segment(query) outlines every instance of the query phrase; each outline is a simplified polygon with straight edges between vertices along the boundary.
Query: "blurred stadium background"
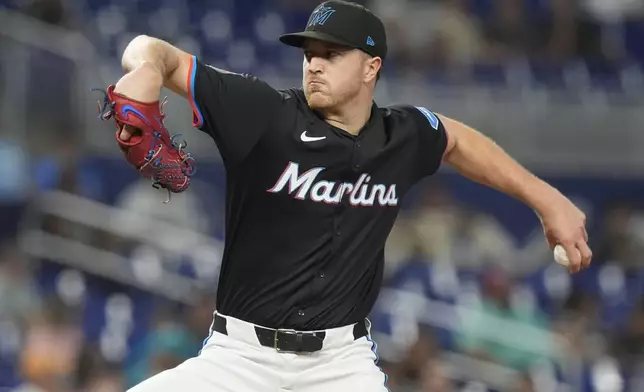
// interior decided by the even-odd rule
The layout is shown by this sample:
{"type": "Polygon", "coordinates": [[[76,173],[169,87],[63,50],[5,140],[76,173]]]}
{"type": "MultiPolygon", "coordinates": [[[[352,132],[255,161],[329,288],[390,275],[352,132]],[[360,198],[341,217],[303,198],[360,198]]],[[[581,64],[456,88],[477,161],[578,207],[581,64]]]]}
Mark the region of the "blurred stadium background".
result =
{"type": "MultiPolygon", "coordinates": [[[[392,391],[569,391],[608,392],[644,390],[644,319],[642,266],[644,179],[644,2],[637,0],[375,0],[365,3],[387,21],[391,51],[378,92],[378,103],[406,102],[430,107],[482,129],[522,162],[576,200],[588,215],[595,260],[592,268],[572,277],[552,262],[533,212],[515,201],[456,176],[447,169],[418,187],[408,199],[387,245],[387,282],[371,317],[383,367],[392,391]]],[[[162,206],[165,194],[154,190],[124,163],[114,141],[114,126],[96,120],[94,87],[102,88],[121,77],[120,54],[131,38],[142,33],[163,38],[217,66],[258,75],[279,88],[299,84],[301,53],[277,43],[279,33],[302,28],[316,0],[1,0],[0,9],[0,390],[32,392],[120,391],[197,353],[210,323],[221,254],[224,175],[214,142],[190,127],[189,105],[170,95],[168,127],[184,133],[200,168],[191,191],[162,206]]]]}

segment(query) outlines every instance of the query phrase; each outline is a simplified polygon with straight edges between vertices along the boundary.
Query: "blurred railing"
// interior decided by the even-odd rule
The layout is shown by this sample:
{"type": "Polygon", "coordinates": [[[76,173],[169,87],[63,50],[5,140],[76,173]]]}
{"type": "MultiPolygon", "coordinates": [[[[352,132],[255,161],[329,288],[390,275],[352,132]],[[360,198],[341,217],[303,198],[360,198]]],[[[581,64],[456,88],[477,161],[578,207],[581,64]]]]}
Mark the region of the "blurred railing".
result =
{"type": "MultiPolygon", "coordinates": [[[[80,114],[88,110],[89,105],[78,97],[88,96],[83,90],[88,84],[86,74],[91,72],[100,61],[95,57],[92,44],[79,33],[44,23],[18,13],[0,8],[0,43],[3,48],[0,58],[3,73],[4,91],[2,95],[1,119],[2,135],[10,136],[28,144],[28,137],[33,136],[36,130],[30,130],[28,119],[39,116],[41,111],[47,113],[47,107],[33,106],[29,94],[30,90],[34,89],[41,94],[58,98],[59,101],[49,101],[53,106],[61,102],[68,102],[73,104],[72,111],[62,115],[71,115],[75,120],[86,118],[80,114]],[[65,61],[64,66],[72,75],[64,81],[73,83],[67,95],[65,91],[47,91],[31,84],[34,78],[53,81],[60,76],[55,73],[62,68],[52,68],[44,75],[34,75],[38,72],[31,67],[39,54],[46,54],[50,60],[59,59],[65,61]]],[[[78,127],[86,128],[88,124],[84,123],[78,127]]],[[[51,64],[43,64],[45,69],[51,64]]],[[[42,134],[48,130],[38,130],[42,134]]]]}
{"type": "Polygon", "coordinates": [[[173,224],[136,211],[107,205],[61,191],[49,191],[39,194],[33,201],[33,208],[25,222],[19,237],[21,247],[25,253],[31,256],[52,261],[121,283],[142,289],[177,302],[190,304],[197,299],[201,291],[212,288],[212,280],[218,276],[223,244],[215,239],[200,232],[173,224]],[[94,229],[115,238],[123,238],[135,242],[137,251],[127,255],[112,249],[105,249],[87,242],[80,236],[69,236],[47,230],[43,222],[49,218],[60,219],[74,225],[84,232],[94,229]],[[189,257],[198,276],[202,271],[205,279],[187,277],[162,264],[164,259],[176,260],[189,257]],[[137,228],[130,227],[127,222],[137,221],[137,228]],[[156,235],[163,230],[164,236],[156,235]]]}
{"type": "MultiPolygon", "coordinates": [[[[502,88],[429,85],[426,79],[410,75],[402,79],[383,79],[378,88],[378,101],[382,104],[405,102],[422,105],[458,118],[484,131],[523,163],[542,172],[578,174],[615,174],[639,176],[644,165],[644,133],[639,130],[644,121],[641,75],[629,78],[626,98],[585,85],[582,71],[577,76],[581,81],[574,91],[556,92],[533,86],[519,78],[502,88]]],[[[122,73],[116,61],[97,57],[95,47],[81,34],[50,26],[13,12],[0,10],[0,35],[2,39],[2,64],[5,80],[2,108],[2,134],[11,134],[35,145],[48,139],[45,131],[29,122],[44,109],[25,99],[25,93],[34,87],[29,84],[44,77],[34,74],[34,62],[38,63],[38,53],[45,50],[67,61],[68,66],[57,64],[58,68],[52,67],[47,78],[54,80],[58,77],[56,70],[72,68],[70,97],[44,91],[39,92],[70,103],[73,121],[88,149],[101,154],[119,153],[113,142],[113,126],[96,120],[95,101],[100,97],[88,90],[116,82],[122,73]]],[[[173,130],[186,129],[192,121],[188,103],[169,92],[172,97],[166,111],[170,114],[166,124],[173,130]]],[[[216,158],[214,142],[200,132],[190,132],[186,137],[195,156],[202,160],[216,158]]],[[[299,77],[258,74],[278,88],[300,84],[299,77]]],[[[523,68],[517,67],[514,73],[520,76],[523,68]]]]}

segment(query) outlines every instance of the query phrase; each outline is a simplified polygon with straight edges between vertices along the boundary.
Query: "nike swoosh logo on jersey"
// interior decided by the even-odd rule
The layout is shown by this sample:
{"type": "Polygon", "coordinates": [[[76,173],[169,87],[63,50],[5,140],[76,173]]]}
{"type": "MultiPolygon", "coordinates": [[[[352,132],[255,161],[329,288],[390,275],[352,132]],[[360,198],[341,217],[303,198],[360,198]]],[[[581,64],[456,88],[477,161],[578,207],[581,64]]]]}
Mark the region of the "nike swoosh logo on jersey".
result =
{"type": "Polygon", "coordinates": [[[320,137],[311,137],[306,134],[307,132],[308,131],[304,131],[301,135],[301,140],[304,142],[310,142],[322,140],[326,138],[326,136],[320,137]]]}

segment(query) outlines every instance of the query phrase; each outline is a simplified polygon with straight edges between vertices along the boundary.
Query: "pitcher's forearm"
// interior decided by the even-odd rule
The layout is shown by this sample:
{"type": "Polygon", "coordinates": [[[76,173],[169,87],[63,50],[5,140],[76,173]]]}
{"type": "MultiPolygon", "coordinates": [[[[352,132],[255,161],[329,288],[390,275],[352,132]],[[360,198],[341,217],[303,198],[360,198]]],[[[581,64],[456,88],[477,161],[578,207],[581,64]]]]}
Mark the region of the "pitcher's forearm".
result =
{"type": "Polygon", "coordinates": [[[446,154],[446,159],[455,169],[468,178],[472,180],[494,188],[523,202],[533,209],[538,213],[542,213],[549,209],[551,203],[561,197],[560,192],[530,172],[517,162],[492,140],[475,130],[459,122],[443,116],[443,120],[450,131],[450,137],[453,138],[451,150],[446,154]]]}
{"type": "Polygon", "coordinates": [[[126,74],[117,84],[116,91],[142,101],[153,101],[159,98],[160,91],[163,86],[184,97],[188,97],[188,87],[186,82],[190,71],[192,56],[162,40],[144,35],[139,35],[128,44],[122,56],[122,66],[126,74]]]}
{"type": "Polygon", "coordinates": [[[141,35],[132,40],[125,49],[122,58],[122,67],[126,73],[116,85],[115,91],[131,98],[145,102],[158,100],[161,89],[166,80],[178,66],[178,61],[175,57],[172,47],[163,41],[149,36],[141,35]]]}
{"type": "Polygon", "coordinates": [[[149,63],[144,63],[126,74],[116,83],[114,91],[135,100],[143,102],[153,102],[159,99],[164,80],[160,72],[149,63]]]}

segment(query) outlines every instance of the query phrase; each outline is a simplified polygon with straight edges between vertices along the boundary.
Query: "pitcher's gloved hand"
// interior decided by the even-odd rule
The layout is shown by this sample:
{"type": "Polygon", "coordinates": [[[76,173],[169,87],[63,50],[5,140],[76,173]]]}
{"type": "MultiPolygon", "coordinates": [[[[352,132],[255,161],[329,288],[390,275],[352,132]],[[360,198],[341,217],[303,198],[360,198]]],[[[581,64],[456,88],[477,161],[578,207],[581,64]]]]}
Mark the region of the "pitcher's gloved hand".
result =
{"type": "Polygon", "coordinates": [[[191,177],[196,171],[194,159],[182,150],[188,145],[184,142],[178,143],[174,140],[178,135],[171,136],[163,123],[165,115],[161,110],[166,101],[140,102],[114,92],[115,85],[110,85],[104,93],[104,101],[99,103],[99,118],[106,120],[114,118],[116,127],[116,139],[128,162],[138,170],[144,177],[152,180],[154,187],[164,188],[173,193],[178,193],[186,190],[190,185],[191,177]],[[130,138],[122,138],[121,132],[126,126],[130,138]]]}

